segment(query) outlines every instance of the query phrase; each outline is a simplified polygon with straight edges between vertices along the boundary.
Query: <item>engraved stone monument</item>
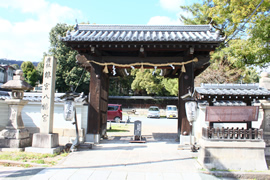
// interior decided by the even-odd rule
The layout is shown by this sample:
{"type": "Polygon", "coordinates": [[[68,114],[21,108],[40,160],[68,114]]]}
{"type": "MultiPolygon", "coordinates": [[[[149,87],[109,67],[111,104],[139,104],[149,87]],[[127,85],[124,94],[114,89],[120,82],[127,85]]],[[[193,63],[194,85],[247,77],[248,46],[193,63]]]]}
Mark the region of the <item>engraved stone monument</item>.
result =
{"type": "Polygon", "coordinates": [[[32,148],[26,148],[26,151],[31,152],[50,153],[52,154],[60,151],[58,134],[57,133],[53,133],[53,127],[54,105],[54,98],[55,88],[56,60],[55,58],[51,56],[46,56],[44,62],[44,67],[43,84],[42,95],[41,116],[40,129],[40,133],[35,133],[33,136],[32,148]]]}
{"type": "Polygon", "coordinates": [[[13,79],[2,85],[2,88],[8,89],[12,89],[11,99],[6,99],[5,102],[9,105],[10,109],[10,115],[8,123],[5,129],[3,129],[0,133],[0,147],[3,148],[23,148],[31,145],[31,140],[29,136],[29,132],[28,130],[24,128],[24,124],[22,118],[21,112],[23,108],[28,102],[29,101],[23,100],[24,90],[31,90],[32,86],[25,82],[23,76],[23,71],[21,70],[17,70],[13,79]]]}

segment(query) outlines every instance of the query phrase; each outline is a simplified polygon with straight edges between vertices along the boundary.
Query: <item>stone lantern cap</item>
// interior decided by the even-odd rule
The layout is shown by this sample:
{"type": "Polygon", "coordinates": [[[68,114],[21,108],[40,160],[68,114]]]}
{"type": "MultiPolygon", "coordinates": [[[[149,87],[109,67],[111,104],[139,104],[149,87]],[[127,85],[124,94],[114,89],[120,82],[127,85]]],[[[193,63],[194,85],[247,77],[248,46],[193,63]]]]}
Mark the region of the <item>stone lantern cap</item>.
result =
{"type": "Polygon", "coordinates": [[[34,88],[26,82],[24,81],[23,72],[22,70],[16,70],[15,73],[15,77],[14,75],[13,80],[11,80],[2,85],[1,87],[5,89],[15,90],[20,91],[27,90],[31,90],[34,88]]]}

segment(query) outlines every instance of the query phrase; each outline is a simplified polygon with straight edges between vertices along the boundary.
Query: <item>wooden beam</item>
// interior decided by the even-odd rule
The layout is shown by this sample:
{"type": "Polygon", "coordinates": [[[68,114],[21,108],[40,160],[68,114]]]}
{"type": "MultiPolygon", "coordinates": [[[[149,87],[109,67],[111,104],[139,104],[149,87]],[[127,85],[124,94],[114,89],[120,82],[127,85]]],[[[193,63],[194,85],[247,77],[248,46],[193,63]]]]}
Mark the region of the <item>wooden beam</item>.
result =
{"type": "Polygon", "coordinates": [[[125,56],[127,57],[113,56],[103,56],[102,58],[102,62],[112,62],[122,64],[134,63],[143,62],[157,63],[159,64],[163,63],[178,62],[183,62],[183,57],[146,57],[142,58],[138,57],[131,57],[125,56]]]}
{"type": "Polygon", "coordinates": [[[143,46],[141,47],[140,48],[139,53],[139,57],[144,58],[146,57],[146,52],[143,46]]]}

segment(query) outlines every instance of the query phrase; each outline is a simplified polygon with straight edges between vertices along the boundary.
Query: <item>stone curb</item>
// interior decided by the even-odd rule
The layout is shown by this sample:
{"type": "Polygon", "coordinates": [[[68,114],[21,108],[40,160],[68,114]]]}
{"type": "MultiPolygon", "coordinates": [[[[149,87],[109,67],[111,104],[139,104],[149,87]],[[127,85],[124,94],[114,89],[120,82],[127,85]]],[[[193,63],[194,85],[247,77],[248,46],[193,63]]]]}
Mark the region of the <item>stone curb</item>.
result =
{"type": "Polygon", "coordinates": [[[13,166],[25,165],[28,164],[32,166],[30,167],[44,167],[42,168],[47,167],[51,166],[50,165],[46,164],[40,164],[28,162],[13,161],[9,160],[0,160],[0,165],[10,164],[8,165],[13,166]]]}
{"type": "Polygon", "coordinates": [[[213,175],[217,177],[226,177],[230,178],[245,179],[255,179],[259,180],[261,179],[265,180],[266,179],[270,179],[270,171],[268,172],[232,172],[216,171],[209,171],[205,172],[201,171],[201,173],[213,175]]]}

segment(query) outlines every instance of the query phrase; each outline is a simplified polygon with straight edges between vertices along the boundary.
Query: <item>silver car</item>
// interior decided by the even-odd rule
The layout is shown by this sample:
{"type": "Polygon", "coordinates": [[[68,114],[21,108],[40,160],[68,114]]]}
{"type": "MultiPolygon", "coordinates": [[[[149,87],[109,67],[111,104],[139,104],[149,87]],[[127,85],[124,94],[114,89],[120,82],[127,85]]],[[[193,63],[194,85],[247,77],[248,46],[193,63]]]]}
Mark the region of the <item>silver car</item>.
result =
{"type": "Polygon", "coordinates": [[[156,106],[150,106],[148,110],[148,111],[147,117],[149,118],[153,117],[158,118],[160,118],[160,111],[158,107],[156,106]]]}

